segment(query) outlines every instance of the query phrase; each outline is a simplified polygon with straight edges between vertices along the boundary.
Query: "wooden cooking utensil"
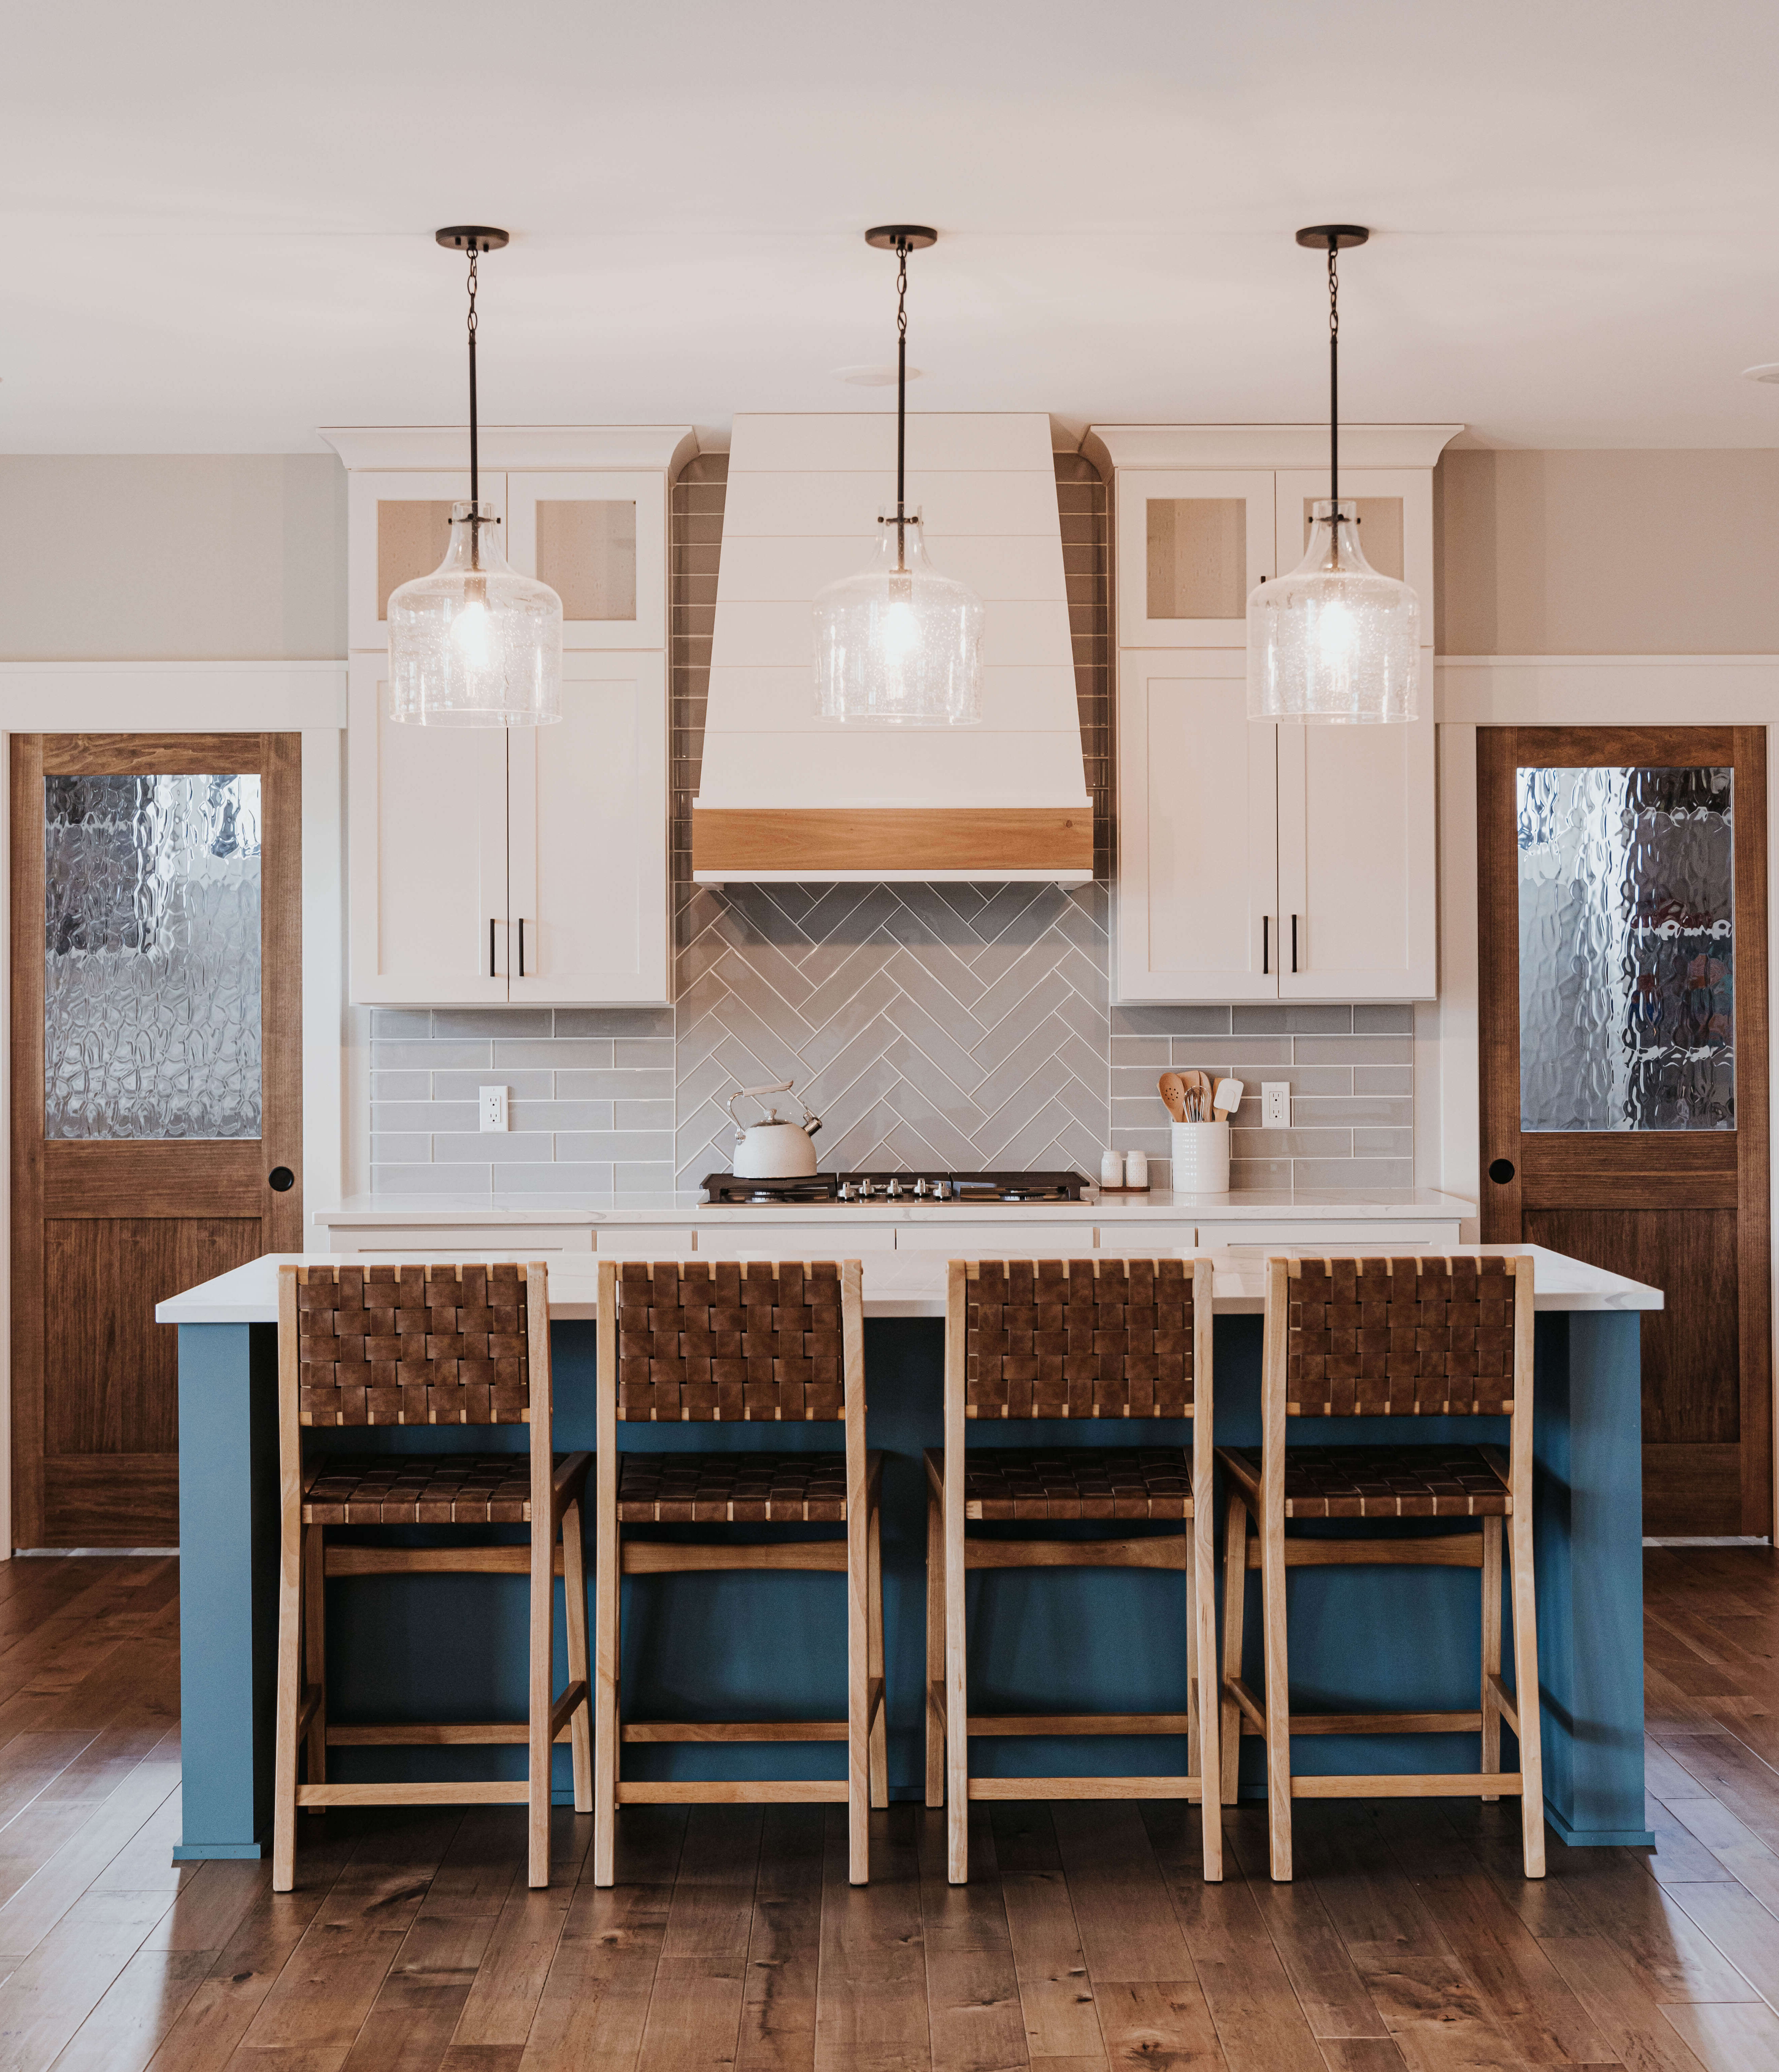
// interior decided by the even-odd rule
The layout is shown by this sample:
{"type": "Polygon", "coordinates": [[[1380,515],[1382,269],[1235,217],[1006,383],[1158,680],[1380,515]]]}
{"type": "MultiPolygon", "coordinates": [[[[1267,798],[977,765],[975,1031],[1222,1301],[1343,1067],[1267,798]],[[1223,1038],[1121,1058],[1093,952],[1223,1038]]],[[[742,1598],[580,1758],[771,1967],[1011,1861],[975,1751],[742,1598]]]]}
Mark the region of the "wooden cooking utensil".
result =
{"type": "Polygon", "coordinates": [[[1213,1093],[1213,1120],[1225,1120],[1239,1105],[1245,1091],[1244,1083],[1236,1079],[1225,1079],[1217,1082],[1213,1093]]]}
{"type": "Polygon", "coordinates": [[[1209,1074],[1201,1070],[1192,1070],[1180,1075],[1184,1091],[1188,1120],[1200,1122],[1210,1120],[1213,1097],[1213,1083],[1209,1074]]]}
{"type": "Polygon", "coordinates": [[[1159,1094],[1172,1118],[1176,1121],[1184,1123],[1187,1119],[1185,1083],[1180,1074],[1169,1071],[1161,1075],[1159,1083],[1159,1094]]]}

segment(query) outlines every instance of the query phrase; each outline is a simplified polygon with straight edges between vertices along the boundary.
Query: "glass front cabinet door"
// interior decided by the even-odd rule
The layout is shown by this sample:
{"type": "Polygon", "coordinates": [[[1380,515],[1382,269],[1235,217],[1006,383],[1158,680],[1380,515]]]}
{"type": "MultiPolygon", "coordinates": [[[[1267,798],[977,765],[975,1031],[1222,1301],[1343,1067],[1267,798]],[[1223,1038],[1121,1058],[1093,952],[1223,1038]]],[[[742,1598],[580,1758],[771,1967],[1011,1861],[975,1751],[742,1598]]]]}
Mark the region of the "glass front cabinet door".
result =
{"type": "Polygon", "coordinates": [[[1274,574],[1276,565],[1274,476],[1270,471],[1225,470],[1120,471],[1116,493],[1117,583],[1120,647],[1149,650],[1169,647],[1241,648],[1245,642],[1246,597],[1255,583],[1274,574]]]}

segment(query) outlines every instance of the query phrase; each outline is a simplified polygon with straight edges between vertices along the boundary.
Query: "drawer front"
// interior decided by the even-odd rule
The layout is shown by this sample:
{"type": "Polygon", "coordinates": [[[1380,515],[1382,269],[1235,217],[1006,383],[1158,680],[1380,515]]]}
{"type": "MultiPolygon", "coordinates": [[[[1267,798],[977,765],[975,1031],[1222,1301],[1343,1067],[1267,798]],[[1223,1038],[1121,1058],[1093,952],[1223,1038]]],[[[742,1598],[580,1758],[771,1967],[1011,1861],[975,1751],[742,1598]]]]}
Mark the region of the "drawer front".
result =
{"type": "Polygon", "coordinates": [[[468,1262],[486,1255],[548,1257],[562,1252],[589,1252],[592,1248],[592,1231],[587,1225],[446,1225],[417,1223],[406,1226],[330,1226],[330,1250],[336,1253],[405,1254],[421,1260],[457,1258],[468,1262]]]}
{"type": "Polygon", "coordinates": [[[949,1258],[1063,1258],[1089,1256],[1094,1248],[1094,1227],[1089,1223],[1027,1224],[1011,1219],[1003,1223],[940,1223],[917,1227],[903,1227],[896,1234],[897,1249],[943,1253],[949,1258]]]}
{"type": "Polygon", "coordinates": [[[1122,1220],[1115,1224],[1102,1223],[1097,1227],[1098,1250],[1115,1255],[1160,1256],[1194,1249],[1198,1244],[1197,1227],[1190,1221],[1160,1221],[1143,1222],[1122,1220]]]}
{"type": "Polygon", "coordinates": [[[695,1230],[698,1257],[813,1260],[831,1260],[893,1251],[896,1235],[893,1226],[887,1223],[847,1223],[837,1216],[833,1221],[818,1223],[799,1223],[772,1219],[748,1223],[700,1223],[695,1230]]]}
{"type": "Polygon", "coordinates": [[[1307,1222],[1200,1223],[1197,1231],[1200,1249],[1253,1252],[1280,1248],[1312,1253],[1360,1252],[1376,1256],[1445,1248],[1458,1244],[1458,1223],[1431,1222],[1415,1223],[1307,1222]]]}
{"type": "Polygon", "coordinates": [[[690,1227],[646,1226],[600,1227],[595,1231],[593,1250],[602,1257],[673,1260],[692,1255],[697,1248],[694,1232],[690,1227]]]}

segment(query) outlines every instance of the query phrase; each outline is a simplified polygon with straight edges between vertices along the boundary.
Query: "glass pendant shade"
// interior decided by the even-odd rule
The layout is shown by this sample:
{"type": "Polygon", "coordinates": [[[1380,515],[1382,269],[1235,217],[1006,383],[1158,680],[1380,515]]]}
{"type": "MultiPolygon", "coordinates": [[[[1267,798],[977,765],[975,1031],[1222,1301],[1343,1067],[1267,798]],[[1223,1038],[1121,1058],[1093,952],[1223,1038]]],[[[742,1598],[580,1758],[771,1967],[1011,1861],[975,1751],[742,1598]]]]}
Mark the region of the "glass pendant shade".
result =
{"type": "Polygon", "coordinates": [[[1370,568],[1360,546],[1357,512],[1353,502],[1316,501],[1310,541],[1302,562],[1287,576],[1256,586],[1247,602],[1247,709],[1250,719],[1358,723],[1404,722],[1416,718],[1421,639],[1419,601],[1410,586],[1370,568]]]}
{"type": "Polygon", "coordinates": [[[388,600],[393,718],[428,726],[532,726],[560,720],[562,604],[552,588],[510,569],[501,550],[492,505],[464,502],[453,504],[449,548],[438,569],[396,588],[388,600]]]}
{"type": "Polygon", "coordinates": [[[862,725],[933,728],[979,723],[983,603],[966,585],[937,572],[927,557],[918,510],[899,521],[893,508],[880,512],[878,553],[871,567],[826,586],[813,600],[817,710],[823,718],[862,725]]]}

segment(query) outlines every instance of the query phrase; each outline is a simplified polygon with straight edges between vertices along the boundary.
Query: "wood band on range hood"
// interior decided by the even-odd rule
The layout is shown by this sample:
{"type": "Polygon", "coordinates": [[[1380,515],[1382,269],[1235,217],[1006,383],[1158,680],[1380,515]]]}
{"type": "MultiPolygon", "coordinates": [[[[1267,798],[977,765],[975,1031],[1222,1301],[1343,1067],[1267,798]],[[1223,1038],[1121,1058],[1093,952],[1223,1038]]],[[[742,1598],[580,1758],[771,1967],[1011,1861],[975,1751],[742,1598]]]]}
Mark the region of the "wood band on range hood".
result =
{"type": "Polygon", "coordinates": [[[987,879],[1006,876],[1089,880],[1093,866],[1091,808],[929,808],[698,809],[692,815],[694,877],[707,884],[763,877],[811,881],[834,877],[916,879],[950,877],[987,879]]]}

